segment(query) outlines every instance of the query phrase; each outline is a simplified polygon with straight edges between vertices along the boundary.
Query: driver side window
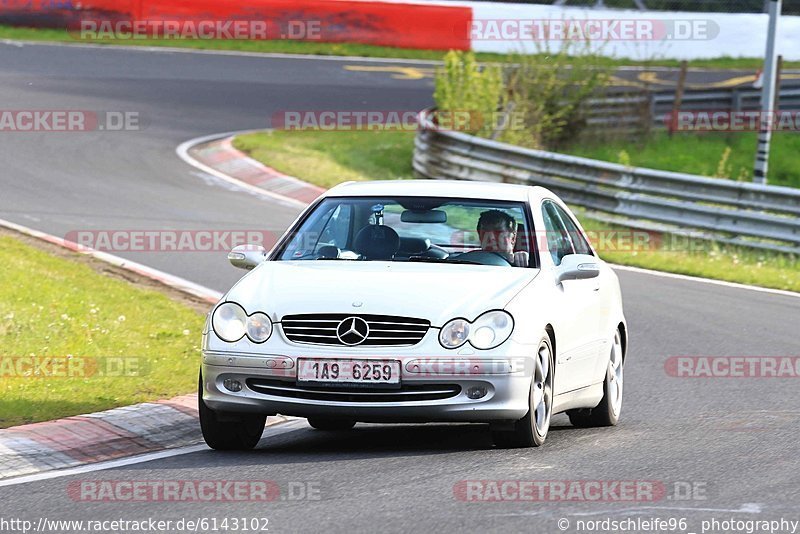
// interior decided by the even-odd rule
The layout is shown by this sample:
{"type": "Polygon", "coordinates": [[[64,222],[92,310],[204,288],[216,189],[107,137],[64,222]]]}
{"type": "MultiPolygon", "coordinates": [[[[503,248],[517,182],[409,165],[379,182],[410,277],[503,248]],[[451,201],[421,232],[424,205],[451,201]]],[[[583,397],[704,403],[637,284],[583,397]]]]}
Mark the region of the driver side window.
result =
{"type": "Polygon", "coordinates": [[[566,227],[563,224],[557,212],[555,204],[546,200],[542,205],[542,212],[549,251],[555,265],[559,266],[564,257],[575,252],[566,227]]]}

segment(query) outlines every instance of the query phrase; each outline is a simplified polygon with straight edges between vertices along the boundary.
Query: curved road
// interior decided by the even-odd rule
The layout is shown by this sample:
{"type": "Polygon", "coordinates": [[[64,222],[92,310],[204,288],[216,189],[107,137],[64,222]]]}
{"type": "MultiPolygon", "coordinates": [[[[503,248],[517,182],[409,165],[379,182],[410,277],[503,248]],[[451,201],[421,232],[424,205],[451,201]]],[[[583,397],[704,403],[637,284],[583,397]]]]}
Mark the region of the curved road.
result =
{"type": "MultiPolygon", "coordinates": [[[[669,356],[800,356],[797,334],[800,298],[625,271],[620,271],[632,344],[626,371],[626,399],[622,421],[618,428],[575,430],[562,415],[556,418],[546,447],[528,450],[494,450],[485,427],[462,425],[360,425],[350,433],[322,434],[300,423],[267,439],[252,453],[220,454],[204,451],[107,470],[0,488],[1,517],[65,519],[172,519],[210,517],[267,517],[272,532],[319,531],[455,531],[560,532],[558,519],[569,519],[568,532],[577,532],[578,520],[688,518],[687,532],[700,532],[700,520],[800,520],[797,430],[800,426],[798,379],[692,379],[668,377],[663,367],[669,356]],[[282,488],[307,484],[319,493],[312,499],[266,503],[74,502],[66,491],[71,482],[85,480],[245,480],[258,478],[277,481],[282,488]],[[460,480],[653,481],[664,484],[668,495],[653,502],[462,502],[453,493],[460,480]],[[687,484],[696,487],[695,499],[681,499],[687,484]]],[[[336,60],[298,59],[173,52],[0,44],[0,97],[3,109],[74,109],[140,112],[145,127],[137,132],[49,133],[0,132],[0,217],[62,236],[74,229],[266,229],[280,233],[298,211],[219,183],[176,158],[173,148],[189,138],[224,131],[264,127],[273,111],[292,109],[417,109],[431,103],[431,80],[397,80],[377,72],[345,70],[336,60]]],[[[119,254],[224,292],[239,274],[227,264],[224,253],[148,253],[119,254]]]]}

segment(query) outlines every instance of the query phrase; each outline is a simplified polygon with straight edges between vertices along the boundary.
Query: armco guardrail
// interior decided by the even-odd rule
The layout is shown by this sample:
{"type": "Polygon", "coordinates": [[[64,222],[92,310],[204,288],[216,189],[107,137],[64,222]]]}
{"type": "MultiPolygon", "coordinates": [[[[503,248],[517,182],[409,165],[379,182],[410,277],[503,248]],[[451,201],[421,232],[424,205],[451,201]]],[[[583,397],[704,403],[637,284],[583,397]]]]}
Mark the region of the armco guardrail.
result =
{"type": "MultiPolygon", "coordinates": [[[[591,129],[599,131],[623,133],[638,133],[653,128],[665,128],[669,122],[668,118],[673,111],[675,96],[674,91],[666,92],[662,91],[656,92],[642,90],[635,92],[620,92],[588,100],[585,110],[587,125],[591,129]]],[[[730,111],[735,112],[760,110],[761,90],[752,88],[731,88],[727,89],[686,90],[682,97],[680,111],[730,111]]],[[[800,111],[800,87],[796,86],[781,87],[776,108],[785,111],[800,111]]]]}
{"type": "Polygon", "coordinates": [[[431,113],[423,113],[415,142],[413,165],[416,175],[426,178],[470,180],[540,185],[551,189],[568,203],[613,216],[613,220],[635,228],[655,228],[682,233],[688,231],[714,240],[746,246],[800,254],[800,189],[752,184],[685,174],[632,167],[555,153],[523,148],[456,132],[438,130],[430,119],[431,113]]]}

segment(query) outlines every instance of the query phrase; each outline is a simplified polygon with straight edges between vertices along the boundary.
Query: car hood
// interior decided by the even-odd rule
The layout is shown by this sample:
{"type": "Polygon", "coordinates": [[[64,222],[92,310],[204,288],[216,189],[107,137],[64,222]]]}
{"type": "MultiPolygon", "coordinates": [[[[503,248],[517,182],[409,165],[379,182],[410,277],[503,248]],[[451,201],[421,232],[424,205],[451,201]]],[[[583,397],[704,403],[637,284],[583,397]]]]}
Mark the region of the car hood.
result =
{"type": "Polygon", "coordinates": [[[456,316],[472,320],[487,310],[504,308],[513,297],[539,273],[539,269],[507,268],[493,266],[426,264],[419,263],[342,261],[268,261],[244,276],[228,293],[225,300],[237,302],[244,306],[249,315],[259,310],[267,313],[276,322],[286,315],[306,313],[341,313],[394,315],[427,319],[437,328],[456,316]]]}

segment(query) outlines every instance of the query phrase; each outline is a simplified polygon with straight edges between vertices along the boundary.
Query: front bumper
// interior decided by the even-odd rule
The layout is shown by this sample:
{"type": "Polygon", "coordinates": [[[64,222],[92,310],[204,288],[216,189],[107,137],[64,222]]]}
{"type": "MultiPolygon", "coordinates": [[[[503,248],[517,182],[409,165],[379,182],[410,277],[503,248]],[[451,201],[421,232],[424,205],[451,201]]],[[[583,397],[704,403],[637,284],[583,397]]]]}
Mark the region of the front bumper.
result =
{"type": "Polygon", "coordinates": [[[302,345],[277,340],[261,354],[212,350],[204,343],[202,370],[204,402],[213,410],[222,412],[276,414],[304,417],[335,417],[367,422],[484,422],[518,420],[528,412],[534,347],[516,343],[511,339],[492,351],[479,351],[468,349],[449,351],[438,345],[435,335],[430,333],[417,346],[358,349],[302,345]],[[297,357],[396,360],[401,363],[401,389],[384,389],[298,385],[296,379],[297,357]],[[242,386],[241,391],[231,392],[222,385],[226,379],[237,380],[242,386]],[[469,398],[467,391],[475,387],[485,389],[485,395],[477,399],[469,398]]]}

